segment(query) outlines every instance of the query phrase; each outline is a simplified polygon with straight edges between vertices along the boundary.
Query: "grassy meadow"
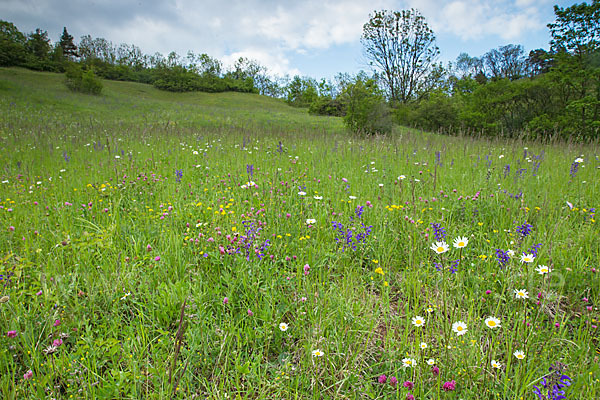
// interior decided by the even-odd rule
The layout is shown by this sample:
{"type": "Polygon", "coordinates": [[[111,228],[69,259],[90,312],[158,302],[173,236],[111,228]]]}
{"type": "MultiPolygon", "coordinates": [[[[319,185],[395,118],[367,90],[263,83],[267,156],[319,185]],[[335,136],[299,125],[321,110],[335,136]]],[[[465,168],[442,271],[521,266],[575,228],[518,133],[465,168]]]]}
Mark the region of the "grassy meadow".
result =
{"type": "Polygon", "coordinates": [[[247,94],[166,93],[143,84],[104,81],[104,93],[98,97],[68,92],[61,75],[0,68],[0,364],[0,399],[479,399],[600,399],[600,310],[600,230],[595,213],[600,204],[600,150],[597,145],[547,144],[436,135],[398,127],[391,136],[363,138],[347,134],[340,118],[315,117],[275,99],[247,94]]]}

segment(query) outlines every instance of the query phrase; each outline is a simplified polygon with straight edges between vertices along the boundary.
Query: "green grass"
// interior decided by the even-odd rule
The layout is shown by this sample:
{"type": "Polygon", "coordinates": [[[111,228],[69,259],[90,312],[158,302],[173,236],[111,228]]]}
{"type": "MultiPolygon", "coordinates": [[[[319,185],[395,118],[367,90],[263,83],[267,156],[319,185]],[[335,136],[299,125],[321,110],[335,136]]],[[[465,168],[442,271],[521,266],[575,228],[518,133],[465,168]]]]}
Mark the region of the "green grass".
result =
{"type": "Polygon", "coordinates": [[[565,389],[569,399],[600,398],[600,368],[598,363],[599,231],[595,215],[600,197],[598,148],[571,144],[548,145],[434,135],[400,128],[387,138],[358,138],[345,133],[340,119],[313,117],[278,100],[247,94],[171,94],[138,84],[106,81],[102,97],[68,93],[59,75],[0,68],[0,159],[4,161],[0,177],[0,298],[0,392],[3,398],[41,398],[378,399],[407,398],[406,380],[415,383],[411,393],[418,399],[530,399],[551,364],[562,363],[573,384],[565,389]],[[451,250],[439,255],[430,249],[433,240],[432,222],[444,226],[451,250]],[[541,242],[534,263],[521,263],[520,254],[541,242]],[[500,269],[495,250],[513,250],[516,254],[500,269]],[[461,250],[452,247],[452,240],[465,235],[470,243],[461,250]],[[459,336],[451,328],[458,320],[467,324],[467,334],[459,336]],[[502,326],[491,330],[483,321],[497,316],[502,326]],[[515,229],[527,221],[533,227],[525,237],[515,229]],[[548,276],[536,273],[538,264],[552,268],[548,276]],[[455,391],[443,391],[443,383],[455,380],[455,391]],[[528,290],[529,299],[514,298],[519,289],[528,290]],[[576,173],[570,174],[574,159],[583,156],[576,173]],[[420,315],[426,323],[418,328],[411,321],[420,315]],[[415,359],[415,367],[403,367],[403,359],[415,359]],[[521,361],[512,354],[518,349],[526,355],[521,361]],[[63,343],[55,349],[49,346],[58,338],[63,343]],[[460,259],[455,274],[449,270],[460,259]]]}

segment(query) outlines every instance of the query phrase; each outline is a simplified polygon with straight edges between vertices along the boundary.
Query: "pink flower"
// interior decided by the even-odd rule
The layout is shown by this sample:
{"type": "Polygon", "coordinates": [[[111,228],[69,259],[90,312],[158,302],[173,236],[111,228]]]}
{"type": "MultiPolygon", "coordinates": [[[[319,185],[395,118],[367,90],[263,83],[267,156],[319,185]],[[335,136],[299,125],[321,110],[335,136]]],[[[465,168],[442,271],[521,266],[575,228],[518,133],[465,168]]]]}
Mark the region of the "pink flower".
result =
{"type": "Polygon", "coordinates": [[[446,391],[454,391],[456,387],[456,383],[453,379],[452,381],[446,382],[443,385],[443,390],[446,391]]]}
{"type": "Polygon", "coordinates": [[[303,269],[304,271],[304,275],[308,275],[309,274],[310,266],[307,264],[305,264],[303,269]]]}
{"type": "Polygon", "coordinates": [[[10,226],[9,225],[8,230],[12,232],[13,230],[14,232],[15,228],[14,226],[10,226]]]}
{"type": "Polygon", "coordinates": [[[248,316],[252,316],[255,314],[249,309],[247,310],[248,316]]]}
{"type": "Polygon", "coordinates": [[[491,290],[486,290],[485,294],[487,295],[491,294],[491,290]]]}
{"type": "Polygon", "coordinates": [[[60,319],[59,319],[55,320],[55,321],[53,325],[55,327],[57,327],[61,325],[61,323],[60,319]]]}
{"type": "Polygon", "coordinates": [[[432,370],[432,374],[435,376],[438,376],[440,372],[439,368],[437,366],[433,366],[432,370]]]}
{"type": "Polygon", "coordinates": [[[38,296],[42,295],[43,291],[42,293],[42,290],[41,290],[37,292],[36,295],[37,296],[38,296]]]}
{"type": "Polygon", "coordinates": [[[396,377],[395,376],[391,376],[389,380],[390,385],[394,387],[396,386],[397,382],[398,382],[396,377]]]}
{"type": "Polygon", "coordinates": [[[28,370],[23,376],[24,379],[27,380],[32,378],[33,376],[33,372],[30,370],[28,370]]]}
{"type": "Polygon", "coordinates": [[[586,306],[587,311],[592,311],[593,307],[591,306],[586,306]]]}
{"type": "Polygon", "coordinates": [[[160,261],[161,257],[160,259],[160,256],[156,256],[155,258],[155,262],[156,260],[157,262],[160,261]]]}
{"type": "Polygon", "coordinates": [[[378,381],[379,383],[384,384],[387,380],[386,374],[385,376],[384,374],[378,377],[378,381]]]}
{"type": "Polygon", "coordinates": [[[228,304],[229,300],[228,297],[224,297],[223,302],[223,304],[226,304],[224,305],[228,304]]]}
{"type": "Polygon", "coordinates": [[[16,330],[12,330],[7,332],[7,337],[11,338],[15,338],[17,336],[17,332],[16,330]]]}
{"type": "Polygon", "coordinates": [[[410,392],[408,394],[407,392],[406,399],[407,400],[414,400],[415,398],[410,392]]]}
{"type": "Polygon", "coordinates": [[[53,342],[53,346],[58,347],[59,347],[63,344],[63,340],[59,338],[60,339],[55,339],[53,342]]]}
{"type": "Polygon", "coordinates": [[[305,297],[301,297],[301,299],[299,299],[303,302],[306,302],[307,300],[307,298],[305,297]]]}
{"type": "Polygon", "coordinates": [[[152,248],[150,244],[149,243],[146,247],[147,252],[151,252],[152,250],[152,248]]]}
{"type": "Polygon", "coordinates": [[[414,383],[410,381],[405,381],[402,385],[410,390],[412,390],[414,386],[414,383]]]}

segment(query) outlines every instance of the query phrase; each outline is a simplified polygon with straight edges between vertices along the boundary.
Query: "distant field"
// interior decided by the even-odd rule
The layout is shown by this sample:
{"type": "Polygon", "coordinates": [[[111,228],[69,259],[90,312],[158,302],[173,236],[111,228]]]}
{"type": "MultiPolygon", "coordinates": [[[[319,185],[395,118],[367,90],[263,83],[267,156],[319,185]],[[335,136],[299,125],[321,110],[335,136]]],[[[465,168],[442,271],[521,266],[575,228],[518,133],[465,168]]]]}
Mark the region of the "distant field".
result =
{"type": "Polygon", "coordinates": [[[101,97],[69,93],[61,75],[0,68],[0,346],[0,398],[217,399],[531,399],[554,390],[571,399],[600,399],[599,337],[600,240],[596,213],[600,202],[600,150],[594,146],[551,145],[435,135],[397,127],[390,137],[362,138],[347,134],[340,118],[316,117],[276,99],[247,94],[165,93],[143,84],[105,81],[101,97]]]}

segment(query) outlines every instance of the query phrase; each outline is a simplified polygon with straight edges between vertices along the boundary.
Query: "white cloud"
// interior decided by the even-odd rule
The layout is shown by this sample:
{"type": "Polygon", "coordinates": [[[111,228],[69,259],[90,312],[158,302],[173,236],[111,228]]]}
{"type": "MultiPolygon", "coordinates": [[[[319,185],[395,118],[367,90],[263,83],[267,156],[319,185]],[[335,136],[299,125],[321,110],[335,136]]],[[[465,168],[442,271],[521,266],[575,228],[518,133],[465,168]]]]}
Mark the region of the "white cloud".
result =
{"type": "Polygon", "coordinates": [[[298,69],[291,66],[289,59],[276,53],[281,53],[279,52],[270,52],[259,49],[248,49],[241,51],[222,56],[221,60],[226,67],[231,67],[234,65],[235,61],[242,57],[257,61],[262,65],[266,66],[271,74],[279,76],[283,76],[287,74],[291,76],[297,75],[301,75],[301,73],[298,69]]]}

